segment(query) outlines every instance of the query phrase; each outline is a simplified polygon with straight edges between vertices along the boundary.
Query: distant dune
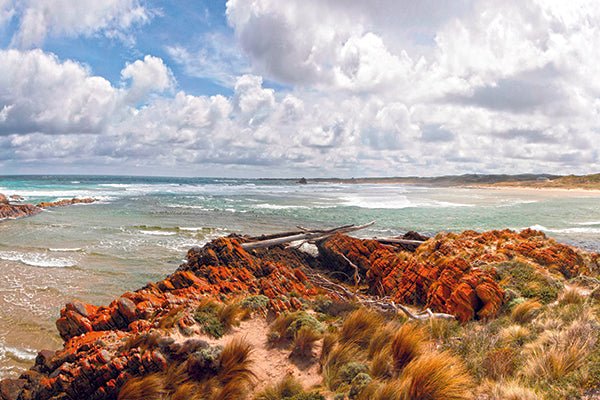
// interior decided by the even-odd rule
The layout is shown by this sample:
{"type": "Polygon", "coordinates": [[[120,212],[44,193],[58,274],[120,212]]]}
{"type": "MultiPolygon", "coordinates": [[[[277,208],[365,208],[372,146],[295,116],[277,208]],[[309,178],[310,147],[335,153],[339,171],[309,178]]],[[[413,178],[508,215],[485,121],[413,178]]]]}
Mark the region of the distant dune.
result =
{"type": "Polygon", "coordinates": [[[496,175],[474,174],[455,175],[435,177],[398,177],[324,178],[307,179],[309,183],[319,183],[317,182],[356,184],[402,184],[436,186],[469,186],[512,187],[551,188],[600,190],[600,173],[595,174],[585,175],[580,176],[574,175],[563,176],[547,174],[526,174],[510,175],[500,174],[496,175]]]}

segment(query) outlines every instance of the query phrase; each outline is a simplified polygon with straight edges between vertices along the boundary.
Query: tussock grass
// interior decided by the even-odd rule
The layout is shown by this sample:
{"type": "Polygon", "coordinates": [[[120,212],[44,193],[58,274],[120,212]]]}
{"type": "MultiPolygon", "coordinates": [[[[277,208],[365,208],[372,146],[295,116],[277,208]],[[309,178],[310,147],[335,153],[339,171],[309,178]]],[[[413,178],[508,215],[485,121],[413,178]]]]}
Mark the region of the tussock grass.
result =
{"type": "Polygon", "coordinates": [[[370,374],[374,377],[380,379],[387,379],[392,377],[393,373],[393,367],[392,362],[389,351],[389,348],[383,348],[382,351],[373,356],[370,366],[370,374]]]}
{"type": "Polygon", "coordinates": [[[191,353],[202,358],[202,360],[191,357],[181,363],[174,363],[165,371],[131,379],[125,383],[118,395],[118,400],[232,400],[245,398],[255,377],[251,369],[252,363],[250,356],[252,352],[252,348],[250,344],[240,339],[234,339],[225,346],[221,352],[218,347],[211,349],[220,351],[209,354],[191,353]]]}
{"type": "Polygon", "coordinates": [[[320,365],[322,369],[329,355],[337,343],[337,335],[333,333],[328,333],[324,335],[321,350],[319,361],[319,365],[320,365]]]}
{"type": "Polygon", "coordinates": [[[373,358],[377,354],[381,352],[384,348],[389,347],[394,335],[399,326],[393,323],[389,323],[381,326],[378,330],[373,333],[369,344],[368,351],[368,357],[373,358]]]}
{"type": "Polygon", "coordinates": [[[323,366],[322,372],[324,385],[332,390],[336,390],[342,381],[341,382],[340,372],[343,367],[350,362],[363,361],[361,355],[360,348],[354,343],[350,342],[345,343],[339,342],[330,352],[323,366]]]}
{"type": "Polygon", "coordinates": [[[563,290],[559,295],[558,300],[559,304],[563,305],[568,304],[581,304],[585,302],[586,298],[577,287],[568,287],[563,290]]]}
{"type": "Polygon", "coordinates": [[[517,369],[518,365],[517,353],[515,349],[509,348],[501,348],[499,349],[494,349],[487,354],[483,360],[482,366],[485,372],[487,377],[496,380],[504,379],[513,376],[517,369]]]}
{"type": "Polygon", "coordinates": [[[439,340],[446,340],[452,337],[457,335],[460,330],[460,325],[458,321],[454,320],[444,319],[438,318],[434,318],[429,320],[427,325],[429,333],[432,339],[439,340]]]}
{"type": "Polygon", "coordinates": [[[413,323],[404,323],[397,331],[394,335],[391,344],[391,355],[393,362],[393,367],[395,372],[398,373],[410,362],[414,359],[421,353],[425,340],[425,335],[421,327],[413,323]]]}
{"type": "Polygon", "coordinates": [[[322,336],[322,333],[318,331],[314,328],[309,326],[303,326],[298,331],[295,336],[293,342],[293,354],[303,357],[308,357],[312,356],[312,352],[315,344],[322,336]]]}
{"type": "Polygon", "coordinates": [[[532,334],[531,330],[521,325],[513,324],[501,329],[498,335],[499,340],[502,344],[511,346],[512,345],[521,346],[530,338],[532,334]]]}
{"type": "Polygon", "coordinates": [[[303,391],[303,387],[301,383],[297,381],[294,377],[290,375],[286,375],[281,381],[274,385],[268,387],[254,397],[254,400],[281,400],[285,398],[289,398],[302,393],[303,391]]]}
{"type": "Polygon", "coordinates": [[[550,381],[557,380],[582,366],[590,352],[588,342],[578,340],[566,345],[562,346],[558,344],[547,346],[537,346],[529,350],[523,373],[527,377],[539,380],[548,380],[550,381]]]}
{"type": "Polygon", "coordinates": [[[402,389],[402,382],[398,380],[390,380],[381,385],[374,391],[373,395],[368,399],[379,400],[407,400],[404,393],[402,389]]]}
{"type": "Polygon", "coordinates": [[[269,339],[273,341],[284,340],[293,340],[301,329],[305,327],[319,333],[323,333],[324,327],[322,323],[320,322],[313,316],[304,311],[298,311],[296,312],[283,314],[274,320],[270,327],[269,339]]]}
{"type": "Polygon", "coordinates": [[[400,391],[404,397],[401,399],[457,400],[473,399],[473,381],[463,365],[461,360],[447,352],[427,352],[410,362],[404,369],[400,378],[400,391]]]}
{"type": "Polygon", "coordinates": [[[376,312],[365,308],[361,308],[351,313],[350,313],[344,321],[340,330],[339,339],[342,343],[354,343],[363,348],[367,348],[371,340],[371,336],[382,326],[384,321],[382,316],[376,312]]]}
{"type": "Polygon", "coordinates": [[[538,300],[530,299],[514,306],[511,312],[511,319],[515,322],[521,324],[525,324],[530,322],[541,312],[542,305],[538,300]]]}
{"type": "Polygon", "coordinates": [[[223,304],[212,301],[203,301],[194,312],[193,315],[194,319],[202,326],[202,330],[208,335],[219,338],[231,330],[232,327],[238,325],[243,311],[239,304],[235,303],[227,304],[223,304]]]}
{"type": "Polygon", "coordinates": [[[518,382],[513,380],[514,381],[501,381],[497,382],[487,381],[481,385],[478,391],[481,393],[482,397],[488,400],[540,400],[544,399],[533,390],[522,385],[518,382]]]}
{"type": "Polygon", "coordinates": [[[167,395],[168,391],[165,385],[164,380],[159,374],[153,374],[143,378],[133,378],[128,381],[119,392],[118,400],[162,400],[167,395]]]}

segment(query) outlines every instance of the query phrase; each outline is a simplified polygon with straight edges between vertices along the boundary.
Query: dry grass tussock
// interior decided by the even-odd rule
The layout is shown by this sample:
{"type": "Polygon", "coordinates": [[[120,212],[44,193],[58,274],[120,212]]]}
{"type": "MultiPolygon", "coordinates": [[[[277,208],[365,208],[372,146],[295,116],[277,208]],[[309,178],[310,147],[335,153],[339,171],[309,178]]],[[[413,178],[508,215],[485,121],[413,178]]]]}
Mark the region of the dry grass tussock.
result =
{"type": "Polygon", "coordinates": [[[254,397],[254,400],[280,400],[286,398],[290,398],[299,394],[303,393],[303,387],[301,383],[296,380],[293,376],[288,375],[275,385],[268,387],[254,397]]]}
{"type": "Polygon", "coordinates": [[[250,357],[252,350],[251,346],[243,340],[232,340],[223,349],[214,363],[215,369],[208,372],[205,363],[191,357],[186,361],[172,366],[164,372],[150,374],[145,376],[131,379],[123,386],[118,395],[118,400],[226,400],[241,399],[245,397],[249,391],[249,387],[254,378],[251,368],[253,362],[250,357]]]}
{"type": "Polygon", "coordinates": [[[523,386],[518,381],[484,381],[478,389],[478,393],[481,394],[480,398],[484,398],[487,400],[542,400],[542,397],[537,394],[534,390],[523,386]]]}
{"type": "Polygon", "coordinates": [[[368,347],[374,332],[378,331],[384,322],[383,316],[376,312],[365,308],[361,308],[351,313],[350,313],[344,321],[340,330],[339,339],[342,343],[353,343],[362,348],[368,347]]]}
{"type": "Polygon", "coordinates": [[[447,352],[428,352],[421,355],[409,363],[404,369],[400,377],[400,389],[404,399],[456,400],[465,400],[473,398],[473,382],[471,378],[460,359],[447,352]]]}
{"type": "Polygon", "coordinates": [[[559,304],[563,305],[568,304],[581,304],[586,301],[586,297],[582,294],[581,289],[575,286],[567,287],[559,294],[558,300],[559,304]]]}
{"type": "Polygon", "coordinates": [[[426,337],[422,328],[416,324],[412,323],[405,323],[397,331],[394,335],[391,344],[391,354],[393,362],[394,371],[398,373],[410,362],[416,358],[421,352],[426,341],[426,337]]]}
{"type": "Polygon", "coordinates": [[[514,322],[521,324],[525,324],[531,322],[539,313],[543,306],[540,302],[536,300],[531,299],[523,302],[514,306],[511,313],[511,317],[514,322]]]}

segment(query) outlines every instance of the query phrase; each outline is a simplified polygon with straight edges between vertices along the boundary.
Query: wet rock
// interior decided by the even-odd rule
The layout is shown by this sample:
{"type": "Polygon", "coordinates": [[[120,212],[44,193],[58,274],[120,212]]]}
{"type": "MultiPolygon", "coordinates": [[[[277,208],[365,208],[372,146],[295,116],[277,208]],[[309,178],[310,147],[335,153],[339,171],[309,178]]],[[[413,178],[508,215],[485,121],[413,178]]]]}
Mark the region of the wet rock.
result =
{"type": "Polygon", "coordinates": [[[0,193],[0,204],[8,204],[9,202],[8,198],[3,194],[0,193]]]}
{"type": "Polygon", "coordinates": [[[18,204],[20,205],[4,203],[0,202],[0,220],[5,219],[13,219],[25,217],[37,214],[37,213],[41,212],[41,209],[35,206],[28,204],[18,204]]]}
{"type": "Polygon", "coordinates": [[[80,204],[89,204],[95,202],[96,200],[92,198],[74,198],[70,199],[65,199],[53,202],[40,202],[37,206],[41,208],[47,208],[67,206],[71,205],[80,204]]]}

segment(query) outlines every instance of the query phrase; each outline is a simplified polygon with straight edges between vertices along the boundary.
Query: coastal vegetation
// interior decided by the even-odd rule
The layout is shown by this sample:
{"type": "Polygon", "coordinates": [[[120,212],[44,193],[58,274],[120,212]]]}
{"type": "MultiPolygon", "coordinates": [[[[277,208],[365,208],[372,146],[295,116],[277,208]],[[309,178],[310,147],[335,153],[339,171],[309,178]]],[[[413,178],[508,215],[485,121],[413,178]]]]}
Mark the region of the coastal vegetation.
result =
{"type": "Polygon", "coordinates": [[[267,239],[236,236],[221,238],[188,252],[187,261],[168,278],[123,295],[105,307],[73,302],[64,307],[56,325],[65,343],[63,350],[40,352],[33,367],[18,378],[1,381],[2,400],[72,398],[137,400],[146,399],[254,399],[258,400],[381,399],[517,399],[592,399],[600,386],[600,255],[558,243],[535,230],[505,231],[442,233],[416,246],[410,238],[411,246],[355,238],[332,231],[312,244],[260,246],[267,239]],[[309,251],[300,249],[305,245],[317,247],[309,251]]]}

